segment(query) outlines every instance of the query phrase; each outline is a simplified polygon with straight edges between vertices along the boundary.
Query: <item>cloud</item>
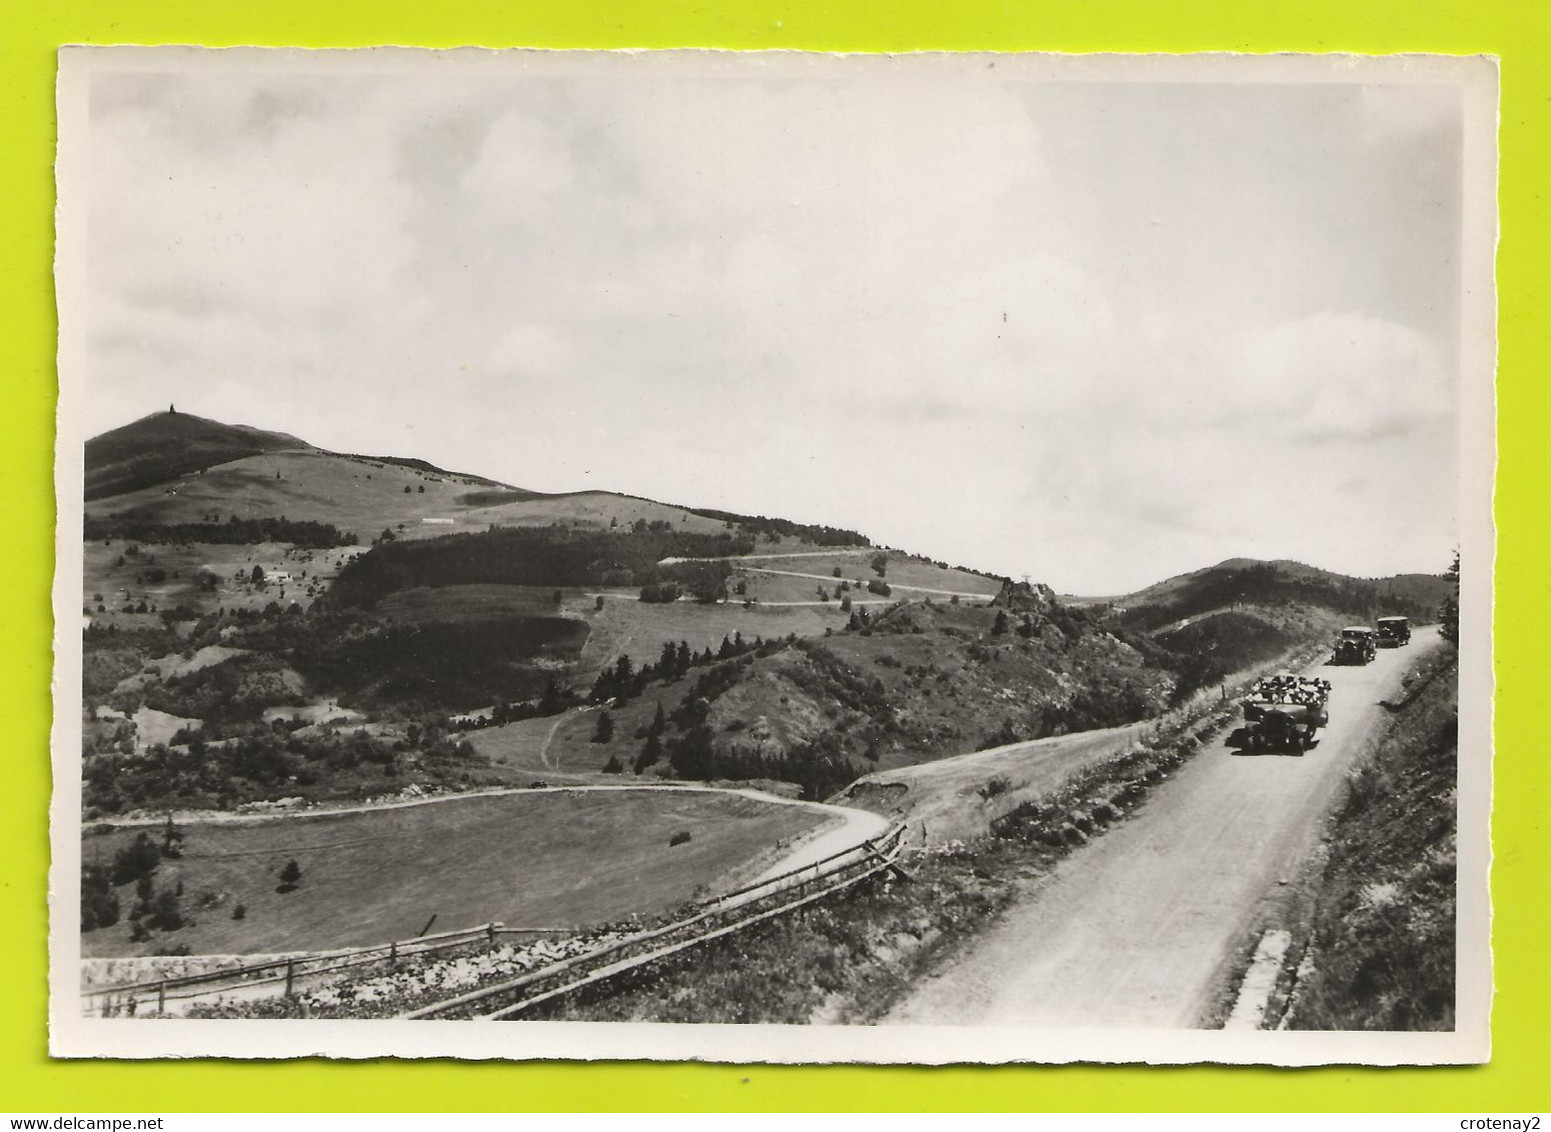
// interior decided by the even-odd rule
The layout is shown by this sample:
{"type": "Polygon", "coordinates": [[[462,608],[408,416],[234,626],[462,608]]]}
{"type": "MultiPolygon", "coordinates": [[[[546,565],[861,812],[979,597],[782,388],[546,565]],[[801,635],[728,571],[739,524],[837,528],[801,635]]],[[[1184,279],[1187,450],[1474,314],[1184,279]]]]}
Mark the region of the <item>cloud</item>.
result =
{"type": "Polygon", "coordinates": [[[575,366],[575,353],[563,338],[549,327],[525,322],[504,332],[484,359],[484,368],[491,371],[543,377],[571,374],[575,366]]]}
{"type": "Polygon", "coordinates": [[[1223,386],[1230,391],[1226,413],[1218,422],[1232,423],[1255,411],[1266,416],[1270,431],[1296,440],[1328,443],[1339,438],[1365,439],[1400,434],[1427,422],[1447,418],[1455,412],[1455,397],[1439,341],[1421,331],[1354,312],[1324,311],[1308,318],[1283,322],[1242,337],[1230,346],[1223,386]]]}
{"type": "Polygon", "coordinates": [[[520,219],[531,224],[547,222],[559,197],[571,189],[575,179],[572,156],[560,129],[541,121],[526,111],[514,110],[502,114],[488,127],[475,160],[462,178],[463,204],[484,223],[495,224],[520,219]]]}
{"type": "Polygon", "coordinates": [[[393,75],[265,72],[113,77],[94,91],[89,230],[94,427],[105,430],[163,404],[296,433],[330,448],[406,453],[539,488],[599,487],[856,527],[897,545],[1074,589],[1117,589],[1236,554],[1275,553],[1336,566],[1427,563],[1449,544],[1457,371],[1452,344],[1457,108],[1440,97],[1345,87],[1211,88],[1164,84],[1021,83],[947,59],[727,61],[675,68],[654,57],[534,57],[517,66],[393,75]]]}

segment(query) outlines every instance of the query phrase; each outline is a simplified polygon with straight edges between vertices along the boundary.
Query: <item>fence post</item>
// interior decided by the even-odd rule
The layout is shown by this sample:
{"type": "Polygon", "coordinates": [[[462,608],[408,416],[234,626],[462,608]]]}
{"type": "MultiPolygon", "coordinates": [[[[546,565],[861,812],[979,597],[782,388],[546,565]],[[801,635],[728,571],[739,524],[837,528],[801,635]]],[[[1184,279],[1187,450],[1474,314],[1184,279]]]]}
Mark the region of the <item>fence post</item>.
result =
{"type": "Polygon", "coordinates": [[[493,946],[496,932],[496,923],[492,921],[488,923],[486,928],[487,944],[493,946]]]}
{"type": "Polygon", "coordinates": [[[291,997],[293,993],[294,977],[294,960],[287,959],[286,964],[285,986],[284,997],[291,997]]]}
{"type": "Polygon", "coordinates": [[[158,984],[157,1005],[158,1014],[164,1012],[166,991],[166,982],[164,981],[158,984]]]}
{"type": "Polygon", "coordinates": [[[393,941],[390,945],[390,963],[396,963],[398,955],[397,948],[397,941],[393,941]]]}

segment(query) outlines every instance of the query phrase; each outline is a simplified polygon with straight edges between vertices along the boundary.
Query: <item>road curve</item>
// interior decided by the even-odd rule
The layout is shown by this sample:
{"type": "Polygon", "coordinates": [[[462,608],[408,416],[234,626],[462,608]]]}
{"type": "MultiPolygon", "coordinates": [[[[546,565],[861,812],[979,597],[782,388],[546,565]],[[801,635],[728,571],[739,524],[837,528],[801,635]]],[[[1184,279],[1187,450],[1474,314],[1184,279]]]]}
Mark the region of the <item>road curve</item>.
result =
{"type": "Polygon", "coordinates": [[[1319,745],[1307,754],[1238,755],[1218,742],[1207,745],[1171,779],[1156,788],[1144,809],[1069,857],[1023,895],[997,924],[941,972],[921,984],[884,1019],[886,1023],[1014,1026],[1191,1028],[1200,1026],[1238,941],[1254,925],[1279,881],[1291,879],[1312,849],[1341,782],[1383,712],[1377,702],[1395,691],[1406,668],[1436,641],[1436,630],[1419,630],[1408,647],[1383,651],[1368,667],[1320,667],[1312,670],[1331,681],[1330,722],[1319,745]]]}
{"type": "Polygon", "coordinates": [[[888,830],[889,822],[885,818],[865,810],[820,803],[797,803],[818,808],[828,816],[839,819],[839,823],[822,827],[812,835],[800,841],[776,862],[757,876],[751,883],[758,883],[819,862],[832,856],[860,846],[863,842],[878,838],[888,830]]]}
{"type": "MultiPolygon", "coordinates": [[[[180,819],[181,824],[231,824],[327,816],[442,804],[477,797],[514,794],[649,791],[656,794],[692,792],[742,796],[762,803],[803,808],[822,815],[827,821],[809,834],[777,849],[778,854],[770,865],[746,881],[724,878],[727,887],[748,888],[857,847],[886,833],[889,821],[871,812],[831,804],[790,798],[748,788],[728,789],[688,784],[640,786],[628,784],[602,784],[598,785],[493,790],[405,801],[386,805],[343,807],[337,809],[243,815],[220,814],[180,819]]],[[[272,978],[256,982],[242,982],[220,986],[209,992],[231,1001],[273,997],[283,992],[284,979],[272,978]]],[[[209,998],[210,994],[172,1000],[166,1005],[169,1015],[182,1015],[193,1002],[209,998]]],[[[298,985],[312,985],[335,978],[333,972],[297,976],[298,985]]],[[[165,818],[120,822],[124,825],[158,824],[165,818]]],[[[753,899],[759,892],[732,898],[727,907],[753,899]]],[[[132,965],[135,957],[119,957],[125,967],[132,965]]],[[[355,949],[348,948],[319,954],[344,954],[355,949]]],[[[154,980],[149,963],[143,981],[154,980]]],[[[386,947],[391,941],[385,940],[375,946],[386,947]]]]}

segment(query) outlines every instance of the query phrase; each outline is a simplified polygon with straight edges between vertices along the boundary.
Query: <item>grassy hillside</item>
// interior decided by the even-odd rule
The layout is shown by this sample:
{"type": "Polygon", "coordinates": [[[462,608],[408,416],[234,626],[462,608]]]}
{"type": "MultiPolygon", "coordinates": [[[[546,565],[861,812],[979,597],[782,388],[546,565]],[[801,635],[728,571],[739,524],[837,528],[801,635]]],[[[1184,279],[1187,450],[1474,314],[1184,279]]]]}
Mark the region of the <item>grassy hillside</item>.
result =
{"type": "Polygon", "coordinates": [[[87,441],[85,451],[85,493],[87,501],[124,493],[200,472],[216,465],[260,453],[288,449],[307,450],[310,446],[294,437],[241,426],[233,426],[187,414],[158,412],[87,441]]]}
{"type": "Polygon", "coordinates": [[[1450,588],[1445,576],[1407,575],[1378,579],[1351,578],[1294,562],[1233,559],[1205,569],[1174,577],[1127,596],[1085,606],[1109,627],[1177,676],[1176,695],[1181,698],[1200,688],[1212,686],[1238,671],[1270,660],[1292,647],[1329,638],[1348,622],[1372,624],[1379,615],[1406,615],[1417,625],[1433,621],[1450,588]]]}
{"type": "Polygon", "coordinates": [[[170,524],[237,518],[251,520],[277,517],[326,523],[356,533],[361,543],[369,543],[385,528],[413,538],[423,532],[445,533],[458,516],[473,509],[458,500],[481,486],[473,477],[433,472],[369,458],[344,456],[306,448],[299,450],[242,454],[198,474],[183,474],[125,493],[94,499],[87,508],[88,516],[99,520],[114,516],[170,524]]]}
{"type": "Polygon", "coordinates": [[[1449,1030],[1454,1017],[1458,733],[1457,726],[1458,678],[1454,648],[1446,646],[1420,661],[1408,677],[1408,691],[1365,761],[1349,779],[1347,796],[1326,834],[1329,852],[1315,912],[1310,955],[1287,1025],[1308,1030],[1449,1030]]]}
{"type": "MultiPolygon", "coordinates": [[[[668,909],[731,884],[728,879],[766,856],[770,847],[816,829],[826,819],[806,808],[762,803],[740,795],[663,790],[619,792],[523,792],[356,813],[288,817],[259,822],[183,825],[176,857],[160,857],[151,876],[150,904],[172,896],[184,925],[172,929],[148,927],[149,938],[132,940],[137,881],[108,886],[121,912],[116,922],[83,934],[86,956],[150,954],[160,948],[186,947],[196,954],[258,953],[371,945],[414,936],[435,916],[435,930],[454,930],[496,920],[524,928],[579,927],[668,909]],[[280,873],[294,859],[301,872],[294,890],[281,892],[280,873]],[[685,832],[689,838],[673,846],[669,840],[685,832]]],[[[140,832],[123,828],[83,834],[83,861],[109,872],[140,832]]],[[[165,830],[152,826],[148,835],[161,845],[165,830]]]]}
{"type": "Polygon", "coordinates": [[[1313,606],[1343,613],[1363,623],[1387,614],[1405,615],[1422,624],[1435,619],[1438,607],[1451,591],[1444,576],[1408,575],[1377,579],[1354,578],[1287,561],[1265,562],[1235,558],[1212,567],[1172,578],[1117,600],[1108,611],[1107,622],[1130,630],[1150,633],[1182,620],[1216,611],[1250,607],[1267,608],[1313,606]]]}
{"type": "Polygon", "coordinates": [[[471,744],[485,756],[523,766],[573,773],[598,773],[611,758],[642,774],[694,779],[773,779],[797,783],[811,799],[825,797],[872,769],[910,765],[982,747],[1138,720],[1162,708],[1172,693],[1173,677],[1077,612],[1056,608],[1043,614],[1009,615],[998,609],[926,601],[899,605],[832,626],[823,638],[733,640],[696,658],[686,642],[679,654],[689,659],[688,668],[667,663],[664,643],[624,657],[631,680],[594,688],[593,701],[609,711],[613,733],[598,742],[596,711],[540,728],[538,722],[469,733],[471,744]]]}

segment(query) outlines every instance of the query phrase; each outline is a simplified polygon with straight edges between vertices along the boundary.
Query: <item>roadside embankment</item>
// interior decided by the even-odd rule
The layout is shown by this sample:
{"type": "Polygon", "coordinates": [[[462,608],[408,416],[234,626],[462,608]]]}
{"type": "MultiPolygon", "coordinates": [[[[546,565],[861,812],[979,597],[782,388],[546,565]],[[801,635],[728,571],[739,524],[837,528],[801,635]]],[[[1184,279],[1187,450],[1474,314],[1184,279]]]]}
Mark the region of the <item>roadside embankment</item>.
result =
{"type": "Polygon", "coordinates": [[[1444,646],[1420,658],[1405,680],[1405,691],[1384,704],[1392,713],[1366,757],[1347,778],[1345,797],[1329,823],[1323,869],[1317,874],[1312,921],[1283,1028],[1309,1030],[1450,1030],[1454,1026],[1458,737],[1457,722],[1458,688],[1457,657],[1453,647],[1444,646]]]}

